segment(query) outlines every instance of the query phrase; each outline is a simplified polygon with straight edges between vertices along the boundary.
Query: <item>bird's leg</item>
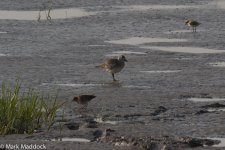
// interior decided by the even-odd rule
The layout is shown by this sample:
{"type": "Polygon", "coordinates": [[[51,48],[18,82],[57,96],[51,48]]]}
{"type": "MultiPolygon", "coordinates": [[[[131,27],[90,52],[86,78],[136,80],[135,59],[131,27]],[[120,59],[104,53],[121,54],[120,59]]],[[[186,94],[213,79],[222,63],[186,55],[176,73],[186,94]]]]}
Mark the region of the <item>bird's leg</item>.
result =
{"type": "Polygon", "coordinates": [[[114,73],[112,73],[113,81],[117,81],[116,80],[114,76],[114,73]]]}

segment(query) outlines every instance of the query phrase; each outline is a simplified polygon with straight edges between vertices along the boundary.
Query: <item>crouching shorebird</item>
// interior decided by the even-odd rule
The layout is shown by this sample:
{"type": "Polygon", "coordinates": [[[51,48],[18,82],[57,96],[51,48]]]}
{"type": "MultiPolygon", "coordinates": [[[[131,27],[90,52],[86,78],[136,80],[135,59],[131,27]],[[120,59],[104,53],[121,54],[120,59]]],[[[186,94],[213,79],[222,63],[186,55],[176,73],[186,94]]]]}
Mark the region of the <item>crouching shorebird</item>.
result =
{"type": "Polygon", "coordinates": [[[97,96],[93,95],[79,95],[81,96],[74,97],[72,101],[75,101],[79,104],[84,105],[82,106],[87,107],[89,101],[90,101],[97,96]]]}
{"type": "Polygon", "coordinates": [[[196,33],[196,28],[201,24],[199,22],[192,20],[187,20],[185,23],[185,25],[189,25],[187,26],[192,27],[194,33],[195,31],[196,33]]]}
{"type": "Polygon", "coordinates": [[[109,59],[107,60],[102,64],[98,66],[95,67],[99,67],[102,68],[108,72],[110,72],[113,78],[113,81],[116,81],[114,74],[119,72],[124,68],[125,64],[125,62],[127,62],[126,58],[124,58],[126,57],[122,55],[117,58],[119,59],[109,59]]]}

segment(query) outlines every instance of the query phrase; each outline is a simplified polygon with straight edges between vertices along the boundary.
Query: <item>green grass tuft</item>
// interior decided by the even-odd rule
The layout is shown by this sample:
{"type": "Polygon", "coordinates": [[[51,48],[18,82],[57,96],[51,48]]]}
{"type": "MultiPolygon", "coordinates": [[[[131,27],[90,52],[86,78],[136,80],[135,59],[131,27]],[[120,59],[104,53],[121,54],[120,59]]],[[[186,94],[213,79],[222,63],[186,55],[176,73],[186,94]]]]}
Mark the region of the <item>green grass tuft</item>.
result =
{"type": "Polygon", "coordinates": [[[23,133],[31,134],[35,132],[35,130],[42,128],[45,128],[49,130],[54,123],[56,112],[62,104],[58,104],[56,101],[56,96],[52,98],[53,97],[45,97],[39,94],[33,90],[29,90],[28,92],[22,93],[20,91],[21,88],[19,83],[17,82],[15,86],[12,88],[4,83],[2,85],[0,99],[0,135],[13,134],[25,134],[23,133]]]}

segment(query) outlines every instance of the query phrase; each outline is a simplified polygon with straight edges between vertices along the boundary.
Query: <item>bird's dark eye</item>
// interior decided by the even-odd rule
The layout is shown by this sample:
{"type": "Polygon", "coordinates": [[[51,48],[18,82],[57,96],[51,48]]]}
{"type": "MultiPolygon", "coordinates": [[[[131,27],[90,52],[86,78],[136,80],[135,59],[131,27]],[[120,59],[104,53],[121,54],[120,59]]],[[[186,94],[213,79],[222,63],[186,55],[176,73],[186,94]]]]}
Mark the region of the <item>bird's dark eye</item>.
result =
{"type": "Polygon", "coordinates": [[[124,58],[126,57],[122,55],[123,60],[124,58]]]}

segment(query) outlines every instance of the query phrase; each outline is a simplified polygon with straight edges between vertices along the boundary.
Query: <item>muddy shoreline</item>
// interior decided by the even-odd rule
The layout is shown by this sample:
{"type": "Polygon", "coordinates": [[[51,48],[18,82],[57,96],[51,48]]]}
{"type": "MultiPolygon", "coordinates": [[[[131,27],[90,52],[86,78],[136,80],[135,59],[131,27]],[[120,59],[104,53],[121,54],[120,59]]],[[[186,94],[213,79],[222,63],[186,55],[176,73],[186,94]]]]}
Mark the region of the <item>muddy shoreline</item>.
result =
{"type": "MultiPolygon", "coordinates": [[[[41,92],[54,94],[59,90],[58,101],[69,101],[57,113],[56,121],[51,130],[47,132],[42,128],[32,135],[8,135],[0,138],[1,144],[14,143],[33,143],[46,144],[47,149],[118,149],[150,149],[152,143],[156,143],[161,150],[165,144],[168,148],[177,149],[215,150],[222,149],[225,145],[219,145],[218,140],[223,141],[225,137],[224,117],[225,93],[225,69],[224,64],[225,56],[224,49],[225,27],[223,19],[225,15],[224,3],[218,0],[212,1],[205,0],[197,1],[160,1],[156,0],[148,1],[123,0],[95,1],[69,0],[63,1],[57,0],[50,4],[53,9],[65,8],[75,8],[82,9],[81,16],[71,17],[66,13],[61,19],[43,20],[39,22],[35,19],[27,21],[23,20],[12,20],[0,19],[0,61],[0,82],[7,81],[13,82],[19,77],[22,84],[22,89],[33,87],[41,92]],[[121,54],[125,55],[128,60],[123,71],[115,77],[120,81],[113,83],[110,75],[94,67],[104,60],[121,54]],[[88,106],[87,111],[80,111],[79,105],[70,101],[74,96],[81,94],[93,94],[97,96],[88,106]],[[197,29],[197,33],[193,34],[183,22],[190,17],[202,23],[197,29]],[[56,138],[79,138],[90,140],[90,142],[60,141],[48,141],[56,138]],[[106,129],[112,130],[106,139],[104,134],[106,129]],[[61,130],[59,124],[64,125],[61,130]],[[62,113],[64,117],[62,122],[62,113]]],[[[47,5],[45,1],[35,0],[24,0],[18,3],[6,0],[0,0],[0,10],[38,11],[47,5]]],[[[13,15],[12,12],[6,12],[6,15],[13,15]]]]}

